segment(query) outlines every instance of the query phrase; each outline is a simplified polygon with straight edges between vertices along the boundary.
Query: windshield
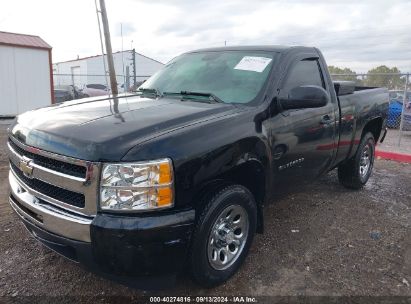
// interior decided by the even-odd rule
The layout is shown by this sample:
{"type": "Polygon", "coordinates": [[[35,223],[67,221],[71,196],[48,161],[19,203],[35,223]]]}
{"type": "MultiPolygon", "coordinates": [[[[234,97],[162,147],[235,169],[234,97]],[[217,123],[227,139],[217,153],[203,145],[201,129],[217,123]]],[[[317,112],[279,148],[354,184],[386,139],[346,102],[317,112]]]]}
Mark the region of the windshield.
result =
{"type": "Polygon", "coordinates": [[[261,90],[269,74],[273,61],[274,54],[269,52],[247,51],[208,51],[185,54],[181,55],[170,62],[161,70],[155,74],[142,85],[139,89],[153,89],[167,96],[167,94],[175,96],[183,92],[185,97],[192,94],[186,94],[190,92],[197,93],[205,93],[203,96],[199,95],[193,95],[194,99],[206,98],[206,94],[211,95],[226,103],[247,103],[253,100],[261,90]]]}

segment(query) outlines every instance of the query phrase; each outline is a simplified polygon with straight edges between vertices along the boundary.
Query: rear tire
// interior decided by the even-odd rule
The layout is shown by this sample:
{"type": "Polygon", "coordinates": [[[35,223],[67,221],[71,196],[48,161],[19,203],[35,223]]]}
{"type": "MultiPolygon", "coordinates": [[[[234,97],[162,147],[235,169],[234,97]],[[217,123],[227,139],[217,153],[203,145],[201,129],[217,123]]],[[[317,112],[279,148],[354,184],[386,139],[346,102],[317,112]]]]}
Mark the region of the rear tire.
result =
{"type": "Polygon", "coordinates": [[[352,158],[338,167],[338,178],[340,183],[347,188],[354,189],[359,189],[363,187],[367,182],[372,172],[375,156],[375,140],[373,134],[369,132],[362,137],[360,144],[356,153],[352,158]]]}
{"type": "Polygon", "coordinates": [[[217,192],[206,196],[202,205],[203,207],[194,230],[189,260],[190,266],[190,270],[193,280],[202,286],[208,288],[216,286],[224,282],[237,272],[246,257],[255,233],[257,221],[257,209],[255,201],[252,194],[245,188],[239,185],[231,185],[223,188],[217,192]]]}

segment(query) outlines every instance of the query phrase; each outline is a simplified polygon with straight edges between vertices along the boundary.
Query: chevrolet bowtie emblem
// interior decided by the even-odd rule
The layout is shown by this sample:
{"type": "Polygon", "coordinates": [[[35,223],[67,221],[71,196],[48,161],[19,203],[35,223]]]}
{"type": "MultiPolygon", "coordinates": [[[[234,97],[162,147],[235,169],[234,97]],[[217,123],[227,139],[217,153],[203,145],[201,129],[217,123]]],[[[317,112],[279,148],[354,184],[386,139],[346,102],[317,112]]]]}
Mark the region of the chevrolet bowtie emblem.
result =
{"type": "Polygon", "coordinates": [[[30,165],[31,160],[27,158],[23,157],[24,158],[20,159],[19,166],[20,170],[24,173],[25,176],[30,177],[32,176],[33,171],[33,167],[31,166],[30,165]]]}

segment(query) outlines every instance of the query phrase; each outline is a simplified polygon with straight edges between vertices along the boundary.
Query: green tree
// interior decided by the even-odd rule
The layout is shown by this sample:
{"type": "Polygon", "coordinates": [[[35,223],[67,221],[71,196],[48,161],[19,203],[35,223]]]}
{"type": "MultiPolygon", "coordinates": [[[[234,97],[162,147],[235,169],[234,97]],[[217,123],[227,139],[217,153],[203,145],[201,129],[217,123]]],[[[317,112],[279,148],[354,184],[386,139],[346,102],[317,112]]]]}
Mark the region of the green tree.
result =
{"type": "Polygon", "coordinates": [[[368,71],[366,76],[365,83],[368,86],[385,87],[389,89],[403,89],[405,84],[405,80],[399,75],[400,71],[396,66],[391,68],[383,65],[374,68],[368,71]],[[392,73],[399,74],[397,75],[392,75],[392,73]]]}
{"type": "Polygon", "coordinates": [[[357,79],[356,72],[348,68],[342,68],[334,66],[328,66],[329,71],[332,76],[333,80],[340,80],[353,81],[357,81],[357,79]],[[339,75],[341,74],[353,74],[351,75],[339,75]]]}

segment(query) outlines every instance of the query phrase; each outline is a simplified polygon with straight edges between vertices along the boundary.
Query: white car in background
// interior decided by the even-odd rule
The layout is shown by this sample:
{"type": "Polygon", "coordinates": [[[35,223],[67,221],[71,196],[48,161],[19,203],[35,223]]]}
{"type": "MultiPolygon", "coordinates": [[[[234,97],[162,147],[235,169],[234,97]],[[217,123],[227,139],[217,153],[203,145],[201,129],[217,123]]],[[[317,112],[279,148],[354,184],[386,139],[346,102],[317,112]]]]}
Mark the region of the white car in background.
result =
{"type": "Polygon", "coordinates": [[[109,89],[106,85],[98,84],[88,84],[83,87],[82,92],[84,95],[84,97],[89,97],[100,96],[109,95],[111,92],[110,87],[109,89]]]}

